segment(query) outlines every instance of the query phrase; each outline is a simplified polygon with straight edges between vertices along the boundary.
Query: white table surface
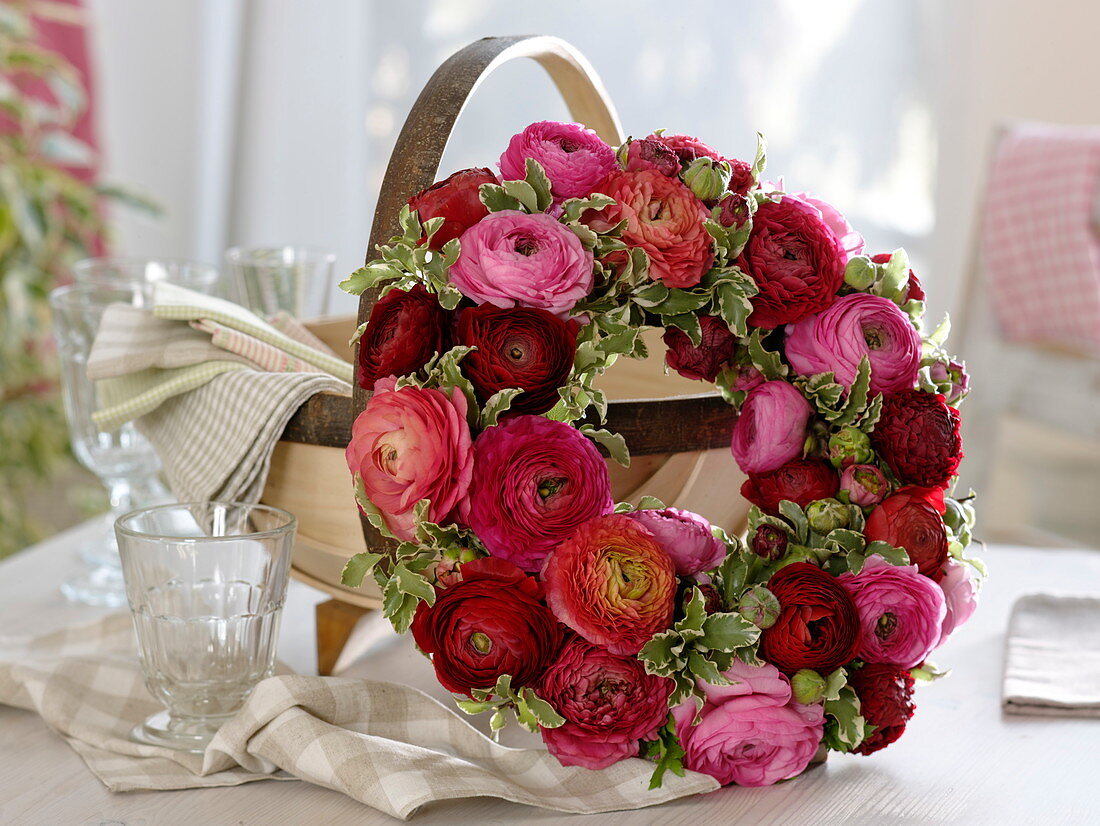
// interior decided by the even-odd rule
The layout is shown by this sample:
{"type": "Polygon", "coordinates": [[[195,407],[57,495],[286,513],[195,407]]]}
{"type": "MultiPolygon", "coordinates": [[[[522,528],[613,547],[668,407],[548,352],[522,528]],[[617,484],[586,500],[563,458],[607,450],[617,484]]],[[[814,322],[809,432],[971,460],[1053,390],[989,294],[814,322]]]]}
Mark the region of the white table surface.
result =
{"type": "MultiPolygon", "coordinates": [[[[986,823],[1100,823],[1100,720],[1006,717],[1001,714],[999,699],[1005,630],[1012,602],[1022,594],[1040,591],[1100,594],[1100,552],[992,546],[984,555],[993,572],[976,616],[935,655],[936,662],[954,668],[949,678],[917,689],[917,712],[900,741],[872,757],[830,755],[827,764],[787,783],[760,789],[729,787],[708,795],[635,812],[568,818],[559,814],[490,799],[451,802],[426,808],[412,818],[417,824],[477,824],[508,823],[659,824],[986,823]]],[[[79,757],[33,713],[0,706],[0,824],[280,824],[284,823],[379,824],[398,822],[333,791],[303,783],[259,782],[234,787],[163,792],[108,793],[83,764],[79,757]]],[[[99,610],[66,604],[56,584],[73,563],[73,549],[90,531],[86,526],[58,536],[0,564],[0,636],[32,634],[96,616],[99,610]]],[[[341,675],[399,680],[445,696],[433,680],[430,665],[403,639],[368,619],[357,638],[369,650],[342,670],[341,675]]],[[[283,622],[279,657],[300,672],[314,672],[313,607],[325,595],[293,582],[283,622]]]]}

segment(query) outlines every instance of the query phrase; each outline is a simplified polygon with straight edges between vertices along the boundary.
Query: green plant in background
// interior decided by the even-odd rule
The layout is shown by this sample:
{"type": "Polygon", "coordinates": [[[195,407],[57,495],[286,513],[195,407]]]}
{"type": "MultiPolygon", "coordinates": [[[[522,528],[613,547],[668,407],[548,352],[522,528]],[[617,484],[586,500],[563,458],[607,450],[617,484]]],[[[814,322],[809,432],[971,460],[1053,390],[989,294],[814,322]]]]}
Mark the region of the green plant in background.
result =
{"type": "Polygon", "coordinates": [[[71,18],[73,7],[49,2],[5,2],[0,3],[0,559],[42,536],[27,511],[28,488],[40,484],[70,461],[67,431],[59,399],[56,360],[53,353],[47,297],[51,288],[65,279],[73,262],[94,252],[106,233],[101,200],[120,195],[80,179],[79,172],[90,168],[95,158],[92,149],[71,135],[71,128],[87,104],[79,73],[62,56],[37,45],[33,18],[66,16],[65,22],[80,24],[71,18]],[[35,88],[48,90],[48,95],[27,92],[35,88]]]}

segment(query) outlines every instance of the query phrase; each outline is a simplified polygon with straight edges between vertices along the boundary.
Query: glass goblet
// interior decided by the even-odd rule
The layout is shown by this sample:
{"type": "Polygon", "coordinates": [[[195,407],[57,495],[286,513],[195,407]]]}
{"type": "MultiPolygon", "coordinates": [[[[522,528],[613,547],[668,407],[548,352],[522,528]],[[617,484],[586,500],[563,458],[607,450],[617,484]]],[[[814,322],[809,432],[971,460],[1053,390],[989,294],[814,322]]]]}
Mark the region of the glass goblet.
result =
{"type": "Polygon", "coordinates": [[[90,570],[65,581],[60,589],[71,600],[97,605],[120,606],[125,604],[117,546],[112,528],[114,518],[141,505],[166,501],[167,492],[157,478],[162,465],[152,446],[138,431],[132,422],[102,433],[92,420],[92,414],[98,409],[99,391],[86,372],[88,357],[105,311],[112,302],[141,305],[145,299],[142,285],[112,286],[93,284],[75,284],[53,290],[49,298],[53,319],[53,332],[59,356],[62,395],[73,451],[79,463],[96,475],[109,491],[110,509],[102,536],[81,550],[81,555],[90,566],[90,570]]]}
{"type": "Polygon", "coordinates": [[[118,518],[116,528],[127,595],[137,633],[140,659],[147,688],[167,709],[149,717],[130,732],[134,741],[201,753],[223,722],[238,711],[257,683],[273,673],[280,617],[287,590],[296,521],[291,513],[269,506],[212,502],[196,504],[175,504],[135,511],[118,518]]]}
{"type": "Polygon", "coordinates": [[[229,266],[234,300],[264,318],[268,318],[283,310],[298,319],[321,316],[327,313],[335,259],[333,254],[320,249],[300,246],[274,246],[270,247],[233,247],[226,251],[226,260],[229,266]]]}

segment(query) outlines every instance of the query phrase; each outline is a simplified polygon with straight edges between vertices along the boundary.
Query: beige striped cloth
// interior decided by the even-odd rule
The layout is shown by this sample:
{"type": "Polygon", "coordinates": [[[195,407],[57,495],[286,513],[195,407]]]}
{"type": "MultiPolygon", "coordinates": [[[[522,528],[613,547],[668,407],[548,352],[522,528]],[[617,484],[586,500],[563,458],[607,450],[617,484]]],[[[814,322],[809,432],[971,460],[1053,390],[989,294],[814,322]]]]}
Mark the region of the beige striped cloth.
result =
{"type": "Polygon", "coordinates": [[[300,779],[340,791],[391,816],[406,819],[427,803],[484,795],[573,814],[635,809],[718,788],[711,777],[688,771],[683,779],[667,773],[661,790],[647,790],[652,764],[631,758],[599,772],[561,765],[544,750],[507,748],[491,741],[453,710],[411,687],[386,682],[290,675],[274,676],[260,683],[239,713],[223,726],[202,756],[129,741],[130,729],[160,708],[143,685],[129,614],[116,614],[21,642],[0,640],[0,703],[32,710],[73,747],[96,776],[112,791],[228,786],[263,779],[300,779]]]}
{"type": "Polygon", "coordinates": [[[290,417],[313,395],[324,392],[349,395],[352,366],[335,355],[299,322],[283,312],[269,323],[235,304],[160,282],[155,286],[153,311],[120,304],[107,308],[88,360],[88,374],[97,384],[98,409],[92,419],[105,432],[135,419],[139,430],[150,440],[161,459],[169,486],[179,501],[257,501],[266,481],[272,451],[290,417]]]}

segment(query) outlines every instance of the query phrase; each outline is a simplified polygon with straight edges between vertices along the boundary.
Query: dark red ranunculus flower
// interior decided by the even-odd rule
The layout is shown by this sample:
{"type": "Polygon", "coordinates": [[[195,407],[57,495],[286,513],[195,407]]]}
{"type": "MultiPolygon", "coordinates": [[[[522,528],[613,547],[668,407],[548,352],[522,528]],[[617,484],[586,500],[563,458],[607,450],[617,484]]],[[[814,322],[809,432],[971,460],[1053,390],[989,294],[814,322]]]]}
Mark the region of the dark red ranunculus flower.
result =
{"type": "Polygon", "coordinates": [[[449,313],[439,305],[436,296],[419,284],[408,291],[393,288],[373,306],[366,328],[360,340],[358,380],[361,387],[371,389],[377,379],[388,376],[401,376],[413,373],[421,367],[436,353],[441,353],[449,348],[449,313]]]}
{"type": "Polygon", "coordinates": [[[681,167],[679,158],[673,150],[658,140],[649,138],[632,140],[628,147],[626,161],[626,171],[640,171],[646,169],[653,169],[668,177],[673,177],[679,174],[681,167]]]}
{"type": "Polygon", "coordinates": [[[755,183],[752,173],[752,164],[743,160],[732,158],[726,158],[725,161],[730,164],[732,171],[731,179],[728,187],[729,191],[744,196],[754,187],[755,183]]]}
{"type": "Polygon", "coordinates": [[[750,547],[754,553],[770,561],[774,561],[783,557],[786,553],[789,542],[788,534],[780,528],[770,524],[759,524],[750,542],[750,547]]]}
{"type": "Polygon", "coordinates": [[[789,676],[802,669],[813,669],[825,675],[853,659],[858,647],[860,626],[858,610],[851,597],[835,578],[811,563],[800,562],[785,566],[770,577],[767,586],[779,602],[780,614],[774,625],[761,633],[759,653],[761,657],[789,676]]]}
{"type": "Polygon", "coordinates": [[[674,152],[678,158],[682,167],[686,169],[692,162],[701,157],[707,157],[719,162],[722,158],[717,151],[697,138],[681,134],[654,134],[648,136],[646,140],[657,141],[664,145],[674,152]]]}
{"type": "Polygon", "coordinates": [[[916,565],[920,573],[938,581],[942,576],[942,569],[948,557],[948,541],[946,527],[942,516],[945,512],[943,489],[909,486],[900,489],[880,503],[868,516],[864,532],[867,541],[881,540],[907,551],[911,564],[916,565]]]}
{"type": "Polygon", "coordinates": [[[791,460],[775,470],[764,473],[750,473],[741,488],[742,496],[765,512],[774,515],[778,515],[780,502],[784,500],[792,501],[804,508],[814,501],[832,497],[839,491],[839,476],[827,461],[815,458],[791,460]]]}
{"type": "Polygon", "coordinates": [[[884,395],[881,415],[871,435],[871,443],[874,449],[903,483],[925,487],[946,487],[956,472],[963,453],[959,429],[960,419],[958,411],[948,405],[943,395],[915,389],[909,389],[884,395]]]}
{"type": "Polygon", "coordinates": [[[700,318],[702,338],[699,346],[694,346],[686,333],[675,327],[666,328],[662,337],[667,349],[665,359],[667,366],[686,378],[710,382],[714,382],[719,372],[731,362],[738,342],[725,321],[718,317],[705,316],[700,318]]]}
{"type": "Polygon", "coordinates": [[[462,359],[461,368],[473,385],[478,399],[482,404],[497,392],[507,388],[518,388],[524,391],[515,398],[505,415],[520,413],[541,414],[551,409],[559,401],[558,389],[566,383],[574,362],[578,324],[572,320],[565,321],[545,310],[534,308],[501,309],[487,303],[482,305],[462,310],[455,325],[455,344],[478,348],[462,359]]]}
{"type": "Polygon", "coordinates": [[[668,698],[673,686],[670,679],[647,674],[640,660],[633,656],[615,654],[575,636],[562,649],[557,659],[546,671],[538,688],[539,695],[553,706],[567,721],[558,728],[545,728],[540,731],[549,751],[564,765],[576,765],[595,770],[602,769],[620,760],[638,755],[639,739],[652,739],[668,717],[668,698]]]}
{"type": "MultiPolygon", "coordinates": [[[[911,268],[908,274],[908,291],[905,297],[905,301],[912,300],[925,301],[926,295],[919,279],[911,268]]],[[[880,253],[871,257],[872,262],[878,264],[883,264],[888,263],[891,257],[891,253],[880,253]]]]}
{"type": "Polygon", "coordinates": [[[459,171],[436,183],[409,199],[409,206],[417,212],[422,224],[431,218],[442,217],[445,222],[431,239],[431,249],[441,249],[446,242],[459,237],[466,229],[477,223],[488,214],[488,210],[480,200],[480,186],[487,183],[498,184],[500,179],[487,168],[473,168],[459,171]]]}
{"type": "Polygon", "coordinates": [[[717,222],[727,228],[736,226],[740,227],[751,217],[748,199],[744,196],[736,192],[729,192],[719,200],[717,222]]]}
{"type": "Polygon", "coordinates": [[[887,664],[869,663],[849,674],[848,680],[860,700],[860,714],[872,725],[876,727],[872,734],[853,750],[857,754],[868,755],[881,749],[897,740],[905,730],[906,724],[916,710],[912,698],[914,681],[909,671],[887,664]]]}
{"type": "Polygon", "coordinates": [[[840,241],[822,219],[818,209],[790,195],[784,195],[779,202],[763,201],[754,217],[752,233],[738,261],[739,266],[757,283],[760,292],[752,298],[753,311],[748,320],[750,326],[771,329],[783,324],[792,323],[825,309],[833,302],[843,282],[846,254],[840,241]]]}
{"type": "Polygon", "coordinates": [[[417,645],[426,653],[431,655],[437,678],[450,692],[469,695],[472,689],[491,689],[502,674],[511,674],[515,686],[533,685],[555,658],[563,642],[564,630],[544,603],[542,585],[511,563],[491,557],[474,560],[462,565],[462,581],[438,591],[435,605],[420,604],[410,628],[417,645]]]}

